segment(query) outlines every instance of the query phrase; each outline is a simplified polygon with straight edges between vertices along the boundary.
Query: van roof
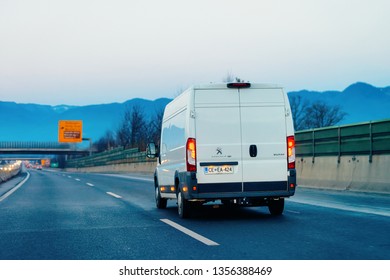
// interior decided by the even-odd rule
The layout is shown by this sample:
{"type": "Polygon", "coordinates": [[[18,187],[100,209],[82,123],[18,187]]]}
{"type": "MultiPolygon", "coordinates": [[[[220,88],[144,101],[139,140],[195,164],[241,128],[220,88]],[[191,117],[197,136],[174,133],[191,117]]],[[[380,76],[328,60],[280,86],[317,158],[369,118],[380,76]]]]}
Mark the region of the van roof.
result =
{"type": "MultiPolygon", "coordinates": [[[[195,90],[208,89],[227,89],[227,83],[209,83],[211,84],[205,84],[195,85],[191,88],[195,90]]],[[[263,89],[275,88],[279,88],[281,89],[282,87],[276,84],[257,83],[251,83],[250,82],[251,86],[250,88],[263,89]]]]}

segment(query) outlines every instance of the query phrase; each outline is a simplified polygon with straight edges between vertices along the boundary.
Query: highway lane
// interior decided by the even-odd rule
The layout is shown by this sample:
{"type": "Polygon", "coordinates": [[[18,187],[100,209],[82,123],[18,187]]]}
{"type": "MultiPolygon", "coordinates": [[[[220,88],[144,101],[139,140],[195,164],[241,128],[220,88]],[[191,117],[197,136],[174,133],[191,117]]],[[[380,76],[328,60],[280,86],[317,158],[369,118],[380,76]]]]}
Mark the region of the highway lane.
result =
{"type": "Polygon", "coordinates": [[[245,208],[233,209],[217,208],[213,205],[205,206],[195,212],[191,219],[181,220],[177,214],[175,201],[169,201],[167,209],[159,210],[154,207],[153,181],[147,176],[110,175],[39,171],[30,171],[31,175],[28,181],[10,196],[0,202],[0,259],[186,259],[281,259],[316,260],[329,259],[333,260],[346,259],[390,259],[390,242],[387,235],[390,231],[389,214],[390,200],[388,196],[298,189],[295,197],[287,200],[284,216],[274,217],[269,214],[267,208],[245,208]]]}

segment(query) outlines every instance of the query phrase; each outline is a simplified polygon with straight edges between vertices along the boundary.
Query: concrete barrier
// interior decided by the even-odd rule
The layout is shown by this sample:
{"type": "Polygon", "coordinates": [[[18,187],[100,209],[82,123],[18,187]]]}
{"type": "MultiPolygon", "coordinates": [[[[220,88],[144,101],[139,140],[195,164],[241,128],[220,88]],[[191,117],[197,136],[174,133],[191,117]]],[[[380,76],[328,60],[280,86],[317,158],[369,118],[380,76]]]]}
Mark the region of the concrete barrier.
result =
{"type": "Polygon", "coordinates": [[[337,156],[316,157],[313,164],[312,157],[298,157],[296,162],[298,186],[308,186],[318,188],[324,188],[340,190],[347,190],[367,192],[385,193],[390,194],[390,155],[374,155],[370,164],[369,157],[360,155],[361,156],[341,156],[339,164],[337,156]]]}
{"type": "MultiPolygon", "coordinates": [[[[390,155],[374,155],[370,164],[368,156],[341,156],[339,164],[337,156],[332,156],[316,157],[313,164],[312,157],[297,157],[296,167],[297,171],[298,187],[312,187],[322,189],[347,190],[390,194],[390,155]]],[[[70,172],[88,172],[111,173],[129,172],[153,174],[156,164],[155,162],[142,162],[138,163],[131,163],[82,168],[67,168],[66,170],[70,172]]]]}

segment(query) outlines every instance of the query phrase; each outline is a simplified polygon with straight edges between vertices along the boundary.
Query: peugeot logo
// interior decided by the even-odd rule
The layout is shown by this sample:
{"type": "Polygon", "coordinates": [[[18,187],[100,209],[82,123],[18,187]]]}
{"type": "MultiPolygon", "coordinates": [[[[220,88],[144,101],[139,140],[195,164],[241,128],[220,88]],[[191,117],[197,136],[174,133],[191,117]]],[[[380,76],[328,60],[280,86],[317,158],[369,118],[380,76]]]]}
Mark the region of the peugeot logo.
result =
{"type": "Polygon", "coordinates": [[[221,147],[217,147],[216,152],[217,150],[217,155],[222,155],[222,148],[221,147]]]}

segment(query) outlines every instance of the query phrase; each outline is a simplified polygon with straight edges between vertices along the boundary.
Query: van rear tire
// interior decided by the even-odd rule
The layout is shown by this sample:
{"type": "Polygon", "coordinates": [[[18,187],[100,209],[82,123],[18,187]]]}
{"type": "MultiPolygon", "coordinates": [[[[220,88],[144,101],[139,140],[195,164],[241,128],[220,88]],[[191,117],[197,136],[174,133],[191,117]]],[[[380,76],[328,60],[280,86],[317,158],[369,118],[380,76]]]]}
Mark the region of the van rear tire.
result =
{"type": "Polygon", "coordinates": [[[190,202],[183,197],[181,190],[180,189],[177,195],[178,213],[181,219],[182,218],[188,218],[190,214],[190,202]]]}
{"type": "Polygon", "coordinates": [[[277,199],[270,199],[268,203],[269,212],[273,215],[275,216],[282,215],[282,214],[284,210],[284,198],[281,198],[277,199]]]}

